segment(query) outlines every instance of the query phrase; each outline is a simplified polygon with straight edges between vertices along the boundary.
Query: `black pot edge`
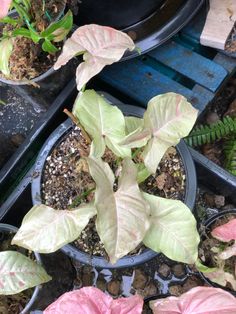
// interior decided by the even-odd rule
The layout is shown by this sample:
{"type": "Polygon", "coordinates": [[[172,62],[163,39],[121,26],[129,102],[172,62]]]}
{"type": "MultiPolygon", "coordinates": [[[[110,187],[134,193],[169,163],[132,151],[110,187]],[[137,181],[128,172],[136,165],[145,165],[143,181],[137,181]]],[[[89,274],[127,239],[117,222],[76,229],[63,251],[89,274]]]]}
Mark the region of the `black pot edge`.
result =
{"type": "MultiPolygon", "coordinates": [[[[37,299],[39,294],[40,288],[40,286],[36,286],[34,289],[34,291],[29,301],[26,305],[24,309],[21,312],[21,314],[27,314],[32,307],[35,302],[37,299]]],[[[18,228],[14,226],[7,224],[0,223],[0,230],[2,230],[8,232],[17,232],[18,230],[18,228]]],[[[40,256],[38,253],[34,252],[34,253],[37,263],[42,264],[42,261],[40,256]]]]}
{"type": "MultiPolygon", "coordinates": [[[[174,16],[169,22],[164,25],[162,30],[158,30],[154,33],[141,40],[135,41],[135,45],[141,49],[141,55],[150,51],[165,43],[167,41],[177,33],[185,26],[189,23],[192,18],[197,14],[204,4],[206,4],[206,9],[208,9],[208,0],[189,0],[180,10],[177,16],[174,16]],[[198,4],[197,8],[194,10],[189,10],[193,4],[198,4]],[[179,22],[180,24],[177,28],[176,26],[179,22]]],[[[131,52],[126,52],[124,56],[122,57],[121,61],[125,61],[131,59],[135,57],[140,56],[139,52],[135,51],[131,52]]],[[[123,31],[128,31],[131,27],[128,28],[123,31]]]]}
{"type": "MultiPolygon", "coordinates": [[[[221,218],[228,214],[235,214],[236,216],[236,208],[234,209],[225,210],[223,211],[213,215],[204,222],[204,226],[207,228],[208,228],[214,223],[216,219],[221,218]]],[[[230,293],[236,297],[236,291],[234,291],[218,284],[213,282],[209,279],[206,277],[205,277],[204,273],[200,272],[199,273],[201,277],[208,285],[213,287],[218,288],[225,290],[225,291],[230,293]]]]}
{"type": "Polygon", "coordinates": [[[232,175],[227,171],[213,162],[197,151],[190,147],[189,148],[190,152],[196,165],[198,179],[200,182],[205,180],[207,177],[208,185],[214,189],[220,190],[223,195],[231,198],[236,205],[236,176],[232,175]]]}
{"type": "MultiPolygon", "coordinates": [[[[107,268],[111,269],[116,268],[122,268],[134,266],[141,264],[160,254],[149,249],[145,250],[142,254],[134,256],[129,256],[121,258],[114,266],[101,257],[92,257],[88,254],[80,251],[68,243],[61,250],[72,258],[77,259],[82,262],[100,268],[107,268]]],[[[35,164],[35,172],[40,175],[32,179],[31,187],[33,204],[41,204],[41,199],[40,190],[42,170],[46,161],[46,159],[59,139],[68,132],[72,125],[71,119],[68,119],[58,127],[50,136],[41,150],[35,164]]],[[[197,186],[197,181],[195,167],[190,153],[184,141],[181,141],[181,143],[177,145],[177,149],[182,158],[185,170],[190,169],[191,175],[186,175],[186,188],[185,203],[190,209],[194,208],[197,186]]],[[[143,116],[144,109],[136,106],[121,104],[119,102],[115,104],[124,112],[128,115],[143,116]]],[[[115,101],[113,97],[111,101],[115,101]]]]}

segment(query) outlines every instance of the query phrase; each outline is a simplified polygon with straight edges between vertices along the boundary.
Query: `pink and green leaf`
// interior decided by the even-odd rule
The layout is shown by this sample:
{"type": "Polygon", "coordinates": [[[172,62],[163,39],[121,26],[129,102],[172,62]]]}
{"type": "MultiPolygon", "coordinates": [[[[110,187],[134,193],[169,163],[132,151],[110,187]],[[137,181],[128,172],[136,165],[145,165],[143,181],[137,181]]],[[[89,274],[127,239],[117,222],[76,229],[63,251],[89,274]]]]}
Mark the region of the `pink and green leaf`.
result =
{"type": "Polygon", "coordinates": [[[84,287],[84,288],[65,293],[57,300],[44,310],[43,314],[63,314],[67,313],[86,314],[141,314],[143,306],[143,299],[137,295],[126,298],[121,298],[114,300],[111,296],[107,295],[100,290],[94,287],[84,287]]]}
{"type": "Polygon", "coordinates": [[[229,221],[229,222],[220,226],[219,226],[212,230],[211,235],[215,238],[219,240],[224,242],[228,242],[232,240],[236,240],[236,218],[229,221]]]}
{"type": "Polygon", "coordinates": [[[3,252],[0,252],[0,295],[9,295],[16,294],[22,291],[49,281],[51,278],[45,271],[42,266],[33,261],[29,258],[18,252],[12,251],[7,251],[3,252]]]}
{"type": "Polygon", "coordinates": [[[212,281],[224,287],[228,284],[226,283],[230,283],[234,291],[235,290],[236,292],[236,281],[235,276],[227,272],[222,269],[217,269],[216,271],[207,273],[204,273],[205,276],[212,281]]]}
{"type": "Polygon", "coordinates": [[[111,263],[115,263],[117,260],[136,248],[142,241],[149,227],[149,205],[144,199],[140,191],[136,180],[137,176],[137,170],[135,165],[130,158],[124,158],[121,174],[119,180],[118,189],[114,194],[113,187],[114,178],[112,179],[107,170],[110,166],[101,160],[92,158],[88,158],[88,162],[91,175],[96,183],[95,204],[97,211],[96,227],[99,235],[109,256],[111,263]]]}
{"type": "Polygon", "coordinates": [[[79,65],[76,74],[77,87],[80,91],[90,79],[101,71],[104,67],[120,60],[127,49],[132,50],[136,47],[135,46],[131,38],[127,34],[109,27],[92,24],[80,27],[74,32],[70,39],[65,42],[62,53],[59,57],[53,69],[57,69],[64,65],[72,58],[79,54],[84,54],[84,61],[79,65]]]}
{"type": "Polygon", "coordinates": [[[221,289],[209,287],[196,287],[185,293],[179,297],[170,297],[150,302],[150,306],[154,314],[230,314],[236,313],[236,298],[229,293],[221,289]]]}

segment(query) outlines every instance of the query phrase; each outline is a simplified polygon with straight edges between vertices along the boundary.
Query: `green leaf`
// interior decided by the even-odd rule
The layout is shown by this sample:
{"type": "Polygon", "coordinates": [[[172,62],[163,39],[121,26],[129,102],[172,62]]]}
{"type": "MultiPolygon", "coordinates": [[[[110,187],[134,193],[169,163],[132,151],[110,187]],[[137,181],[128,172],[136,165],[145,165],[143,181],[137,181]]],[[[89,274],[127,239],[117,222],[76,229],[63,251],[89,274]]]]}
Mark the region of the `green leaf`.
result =
{"type": "Polygon", "coordinates": [[[49,41],[58,42],[62,41],[67,35],[70,31],[73,25],[73,16],[71,11],[69,10],[65,16],[60,20],[56,22],[50,24],[47,28],[47,29],[40,33],[43,38],[47,38],[49,41]]]}
{"type": "Polygon", "coordinates": [[[73,109],[73,114],[77,117],[84,128],[93,140],[92,150],[92,154],[96,157],[101,157],[104,153],[106,144],[114,153],[114,154],[120,157],[131,157],[131,150],[127,148],[122,147],[118,144],[125,135],[125,121],[124,117],[122,113],[118,108],[107,103],[105,99],[92,90],[87,90],[78,96],[73,109]]]}
{"type": "Polygon", "coordinates": [[[136,164],[136,165],[138,172],[137,177],[137,181],[139,184],[146,180],[151,174],[150,173],[147,168],[146,168],[144,164],[140,163],[138,164],[136,164]]]}
{"type": "Polygon", "coordinates": [[[27,289],[41,284],[47,282],[52,279],[45,271],[42,266],[33,261],[29,258],[18,252],[12,251],[7,251],[3,252],[0,252],[0,295],[9,295],[16,294],[22,291],[27,289]]]}
{"type": "Polygon", "coordinates": [[[46,38],[42,45],[42,49],[46,52],[50,53],[54,53],[58,51],[57,47],[56,47],[48,40],[46,38]]]}
{"type": "Polygon", "coordinates": [[[25,248],[41,253],[50,253],[54,252],[66,244],[73,241],[78,238],[82,230],[85,228],[89,221],[96,213],[95,207],[91,204],[87,204],[74,209],[75,210],[55,210],[52,208],[42,204],[40,205],[36,205],[28,212],[24,218],[20,228],[12,240],[12,244],[16,244],[25,248]]]}
{"type": "Polygon", "coordinates": [[[3,39],[0,43],[0,71],[6,76],[10,76],[9,61],[13,48],[13,39],[11,38],[5,38],[7,39],[3,39]]]}
{"type": "Polygon", "coordinates": [[[147,168],[151,173],[155,173],[158,165],[161,159],[169,147],[179,144],[180,139],[188,135],[192,128],[197,118],[197,110],[192,107],[183,96],[173,93],[168,93],[166,94],[160,95],[153,98],[149,101],[147,109],[144,115],[144,125],[142,129],[135,132],[122,141],[121,144],[127,147],[141,147],[148,139],[148,143],[144,150],[143,154],[144,162],[147,168]]]}
{"type": "Polygon", "coordinates": [[[137,173],[137,169],[131,159],[125,158],[122,165],[122,170],[117,192],[113,192],[114,177],[108,164],[99,159],[87,158],[91,175],[96,183],[95,204],[97,211],[96,227],[99,235],[109,256],[111,263],[115,263],[119,259],[137,247],[142,241],[149,226],[149,206],[143,198],[138,186],[136,179],[137,173]]]}
{"type": "Polygon", "coordinates": [[[19,20],[14,19],[8,16],[3,17],[5,18],[0,19],[0,23],[14,25],[12,26],[17,26],[19,22],[19,20]]]}
{"type": "Polygon", "coordinates": [[[134,132],[135,131],[140,128],[142,129],[144,125],[144,120],[140,118],[130,116],[126,116],[128,117],[125,117],[125,125],[126,135],[127,135],[134,132]]]}
{"type": "Polygon", "coordinates": [[[200,241],[196,226],[196,220],[188,207],[182,202],[177,200],[167,199],[144,193],[143,194],[144,198],[148,201],[151,208],[151,226],[146,235],[143,242],[148,247],[157,252],[161,252],[171,259],[177,261],[191,264],[196,262],[198,254],[198,245],[200,241]]]}
{"type": "Polygon", "coordinates": [[[31,39],[31,34],[29,30],[25,28],[22,27],[22,28],[17,29],[12,31],[12,36],[14,37],[21,36],[31,39]]]}

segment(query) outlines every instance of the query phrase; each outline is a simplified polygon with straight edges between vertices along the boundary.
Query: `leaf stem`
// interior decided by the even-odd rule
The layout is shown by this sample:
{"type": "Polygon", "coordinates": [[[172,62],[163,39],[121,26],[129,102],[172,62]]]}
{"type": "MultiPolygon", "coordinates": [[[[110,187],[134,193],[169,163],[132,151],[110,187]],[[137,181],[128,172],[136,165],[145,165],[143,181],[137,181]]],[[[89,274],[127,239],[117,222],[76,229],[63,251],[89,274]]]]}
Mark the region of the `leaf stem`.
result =
{"type": "Polygon", "coordinates": [[[66,109],[63,110],[63,111],[73,122],[74,123],[79,127],[83,136],[89,145],[90,143],[91,145],[91,139],[88,134],[82,126],[76,116],[68,110],[66,109]]]}

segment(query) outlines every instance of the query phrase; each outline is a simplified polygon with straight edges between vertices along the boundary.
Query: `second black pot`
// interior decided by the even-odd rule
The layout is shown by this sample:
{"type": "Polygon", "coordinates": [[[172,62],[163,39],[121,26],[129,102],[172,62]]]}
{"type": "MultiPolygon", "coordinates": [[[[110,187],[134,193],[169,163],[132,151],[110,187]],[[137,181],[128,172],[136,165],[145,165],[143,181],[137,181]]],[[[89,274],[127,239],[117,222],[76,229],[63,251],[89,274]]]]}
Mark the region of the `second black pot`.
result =
{"type": "MultiPolygon", "coordinates": [[[[74,245],[68,244],[63,247],[62,251],[74,259],[86,264],[99,268],[106,268],[110,269],[115,268],[119,268],[132,267],[143,263],[160,254],[149,249],[144,250],[141,254],[137,255],[122,257],[117,263],[113,264],[109,263],[106,259],[102,257],[92,256],[77,249],[74,245]]],[[[48,157],[54,148],[61,142],[71,129],[73,125],[70,119],[60,125],[51,135],[41,150],[36,161],[34,172],[38,174],[33,178],[31,188],[32,186],[32,200],[34,205],[42,203],[41,192],[41,186],[42,176],[47,157],[48,157]]],[[[184,203],[192,210],[195,203],[197,183],[195,167],[190,153],[184,141],[182,141],[177,146],[178,153],[180,154],[184,166],[186,177],[186,187],[184,203]]],[[[121,104],[116,104],[126,116],[130,116],[143,117],[144,109],[139,107],[121,104]]]]}

